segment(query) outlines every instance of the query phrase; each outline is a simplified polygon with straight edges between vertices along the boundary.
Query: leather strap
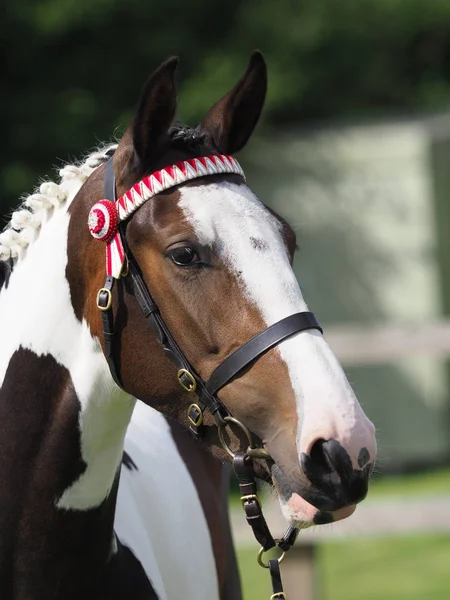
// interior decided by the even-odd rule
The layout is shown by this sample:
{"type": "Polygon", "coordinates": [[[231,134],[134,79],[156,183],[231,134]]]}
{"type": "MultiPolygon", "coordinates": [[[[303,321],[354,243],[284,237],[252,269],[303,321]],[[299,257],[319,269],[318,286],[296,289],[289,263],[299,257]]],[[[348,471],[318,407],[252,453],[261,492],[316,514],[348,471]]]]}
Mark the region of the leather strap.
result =
{"type": "MultiPolygon", "coordinates": [[[[113,344],[115,336],[114,313],[113,315],[112,304],[107,310],[101,309],[103,328],[104,352],[111,374],[116,384],[123,389],[123,384],[120,376],[117,371],[116,364],[114,357],[114,351],[113,344]]],[[[108,160],[106,167],[104,185],[104,198],[116,201],[116,193],[115,178],[113,168],[113,157],[108,160]]],[[[112,291],[114,287],[115,280],[112,276],[107,276],[103,289],[99,292],[98,301],[99,308],[108,306],[112,297],[112,291]]]]}
{"type": "Polygon", "coordinates": [[[206,384],[206,388],[211,395],[215,394],[231,380],[235,376],[247,366],[271,348],[292,335],[296,333],[310,329],[318,329],[322,334],[323,332],[314,314],[310,312],[300,312],[294,314],[279,321],[256,335],[226,358],[213,372],[206,384]]]}
{"type": "Polygon", "coordinates": [[[265,520],[257,493],[257,488],[254,473],[252,458],[246,454],[238,453],[233,460],[233,468],[238,480],[241,496],[243,499],[243,506],[247,521],[251,527],[254,535],[265,551],[275,547],[276,543],[265,520]]]}
{"type": "Polygon", "coordinates": [[[128,249],[129,272],[134,294],[143,314],[149,323],[156,335],[159,342],[163,347],[165,354],[178,369],[182,369],[191,370],[191,366],[171,335],[160,314],[157,306],[150,294],[147,287],[140,274],[134,259],[128,249]]]}
{"type": "Polygon", "coordinates": [[[273,593],[270,600],[275,600],[288,599],[284,593],[281,577],[279,561],[276,559],[269,559],[269,566],[273,593]]]}
{"type": "Polygon", "coordinates": [[[116,193],[115,177],[113,167],[113,156],[108,161],[106,167],[104,185],[104,198],[115,202],[117,198],[116,193]]]}
{"type": "MultiPolygon", "coordinates": [[[[134,294],[139,305],[150,326],[154,332],[159,342],[162,346],[165,354],[178,370],[183,369],[190,372],[196,382],[197,388],[197,393],[199,397],[198,404],[202,411],[207,407],[220,425],[224,424],[223,417],[229,414],[221,402],[207,391],[205,383],[189,362],[173,337],[166,325],[143,279],[138,266],[124,238],[123,243],[127,253],[129,264],[129,275],[132,285],[134,294]]],[[[190,429],[197,438],[200,434],[200,427],[191,424],[190,429]]],[[[197,420],[194,414],[192,420],[197,420]]]]}
{"type": "Polygon", "coordinates": [[[114,351],[113,344],[115,336],[114,313],[113,315],[112,304],[108,309],[104,309],[110,302],[115,280],[112,276],[107,276],[104,286],[100,291],[98,297],[98,305],[101,310],[103,329],[104,352],[111,374],[116,384],[123,389],[123,384],[120,376],[117,371],[116,364],[114,357],[114,351]]]}

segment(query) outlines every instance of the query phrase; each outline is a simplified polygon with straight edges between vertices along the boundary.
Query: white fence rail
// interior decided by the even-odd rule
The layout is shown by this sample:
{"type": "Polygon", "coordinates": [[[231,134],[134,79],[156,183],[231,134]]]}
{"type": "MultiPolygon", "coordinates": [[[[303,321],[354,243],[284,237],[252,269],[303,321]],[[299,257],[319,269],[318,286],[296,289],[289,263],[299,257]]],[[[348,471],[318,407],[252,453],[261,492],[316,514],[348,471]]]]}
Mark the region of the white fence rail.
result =
{"type": "Polygon", "coordinates": [[[409,356],[424,355],[443,358],[450,357],[450,320],[443,319],[427,323],[403,324],[395,323],[370,326],[357,325],[333,326],[326,328],[325,335],[328,341],[342,363],[347,366],[381,364],[385,364],[393,360],[409,356]]]}

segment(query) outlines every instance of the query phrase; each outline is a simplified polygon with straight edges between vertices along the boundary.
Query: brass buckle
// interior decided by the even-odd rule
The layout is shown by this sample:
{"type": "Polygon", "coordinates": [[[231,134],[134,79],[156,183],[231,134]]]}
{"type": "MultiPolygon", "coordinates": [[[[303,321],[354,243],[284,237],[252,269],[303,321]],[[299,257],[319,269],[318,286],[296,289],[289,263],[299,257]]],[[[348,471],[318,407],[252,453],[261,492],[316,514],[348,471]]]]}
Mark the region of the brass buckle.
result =
{"type": "Polygon", "coordinates": [[[199,405],[194,403],[189,406],[188,411],[188,419],[193,426],[198,427],[202,424],[203,420],[203,412],[199,406],[199,405]],[[199,414],[196,420],[192,419],[190,415],[191,408],[195,408],[199,413],[199,414]]]}
{"type": "Polygon", "coordinates": [[[252,494],[248,495],[241,496],[240,500],[243,508],[246,501],[256,500],[261,509],[262,509],[262,504],[260,498],[255,494],[252,494]]]}
{"type": "Polygon", "coordinates": [[[110,290],[105,288],[101,288],[98,292],[96,300],[97,306],[101,311],[106,311],[110,309],[112,304],[112,295],[110,290]],[[100,303],[100,295],[104,292],[106,293],[108,298],[106,306],[102,306],[100,303]]]}
{"type": "Polygon", "coordinates": [[[187,370],[185,369],[180,369],[177,374],[177,377],[180,384],[187,392],[193,392],[196,390],[197,384],[195,379],[191,373],[187,370]],[[185,375],[189,379],[189,383],[185,384],[181,378],[185,375]]]}
{"type": "MultiPolygon", "coordinates": [[[[267,569],[270,567],[269,563],[264,563],[262,559],[262,557],[265,552],[264,548],[262,547],[261,547],[258,553],[257,557],[257,561],[260,566],[267,569]]],[[[279,558],[277,560],[279,565],[284,559],[287,551],[283,551],[279,558]]],[[[274,540],[278,545],[282,540],[280,539],[276,539],[274,540]]]]}
{"type": "Polygon", "coordinates": [[[279,592],[272,595],[271,596],[269,600],[277,600],[281,599],[288,600],[288,596],[283,592],[279,592]]]}

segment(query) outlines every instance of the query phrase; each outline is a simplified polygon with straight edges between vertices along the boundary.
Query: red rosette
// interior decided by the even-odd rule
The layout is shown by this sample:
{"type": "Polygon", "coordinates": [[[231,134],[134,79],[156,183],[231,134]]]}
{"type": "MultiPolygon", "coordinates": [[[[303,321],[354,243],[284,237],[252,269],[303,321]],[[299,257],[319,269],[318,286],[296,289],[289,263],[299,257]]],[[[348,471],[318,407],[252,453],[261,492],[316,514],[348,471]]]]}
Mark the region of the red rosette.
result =
{"type": "Polygon", "coordinates": [[[88,221],[88,226],[90,233],[96,239],[107,243],[113,238],[117,231],[119,222],[119,216],[115,203],[107,199],[103,199],[96,203],[92,208],[89,214],[88,221]]]}

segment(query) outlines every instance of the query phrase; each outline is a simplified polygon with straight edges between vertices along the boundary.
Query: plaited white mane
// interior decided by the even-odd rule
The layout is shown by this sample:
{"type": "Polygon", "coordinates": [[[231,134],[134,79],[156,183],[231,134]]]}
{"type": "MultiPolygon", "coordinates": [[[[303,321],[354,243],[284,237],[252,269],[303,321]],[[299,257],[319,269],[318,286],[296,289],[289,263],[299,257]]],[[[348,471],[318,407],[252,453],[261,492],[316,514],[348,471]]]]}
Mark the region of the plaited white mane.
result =
{"type": "Polygon", "coordinates": [[[0,260],[7,260],[11,258],[16,261],[22,259],[26,249],[38,235],[39,231],[53,214],[53,210],[59,208],[62,204],[69,205],[82,185],[95,169],[108,160],[112,152],[118,145],[112,144],[100,148],[92,153],[82,162],[77,165],[66,165],[59,171],[60,183],[50,182],[45,182],[41,184],[36,192],[28,196],[18,210],[14,211],[6,228],[0,235],[0,260]]]}

